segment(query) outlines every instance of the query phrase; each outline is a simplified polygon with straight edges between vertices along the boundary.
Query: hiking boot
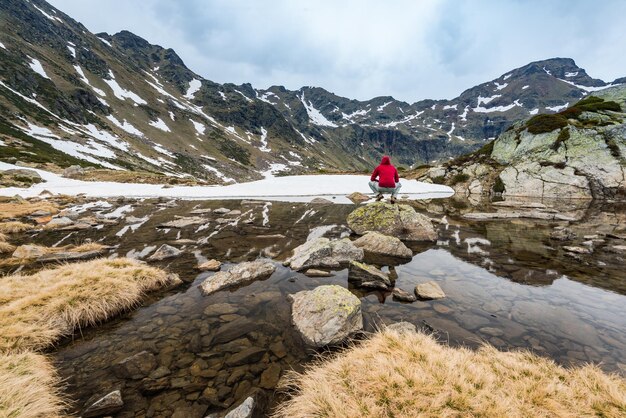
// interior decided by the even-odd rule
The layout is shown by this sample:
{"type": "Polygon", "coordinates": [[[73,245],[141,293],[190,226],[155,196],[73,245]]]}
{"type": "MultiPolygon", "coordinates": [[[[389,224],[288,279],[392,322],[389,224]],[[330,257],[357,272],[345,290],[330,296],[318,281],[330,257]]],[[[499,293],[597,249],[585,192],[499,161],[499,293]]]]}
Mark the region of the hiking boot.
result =
{"type": "Polygon", "coordinates": [[[381,201],[383,198],[384,197],[383,194],[379,193],[376,197],[376,201],[381,201]]]}
{"type": "Polygon", "coordinates": [[[390,199],[390,203],[393,204],[397,203],[396,202],[396,198],[392,196],[390,199]]]}

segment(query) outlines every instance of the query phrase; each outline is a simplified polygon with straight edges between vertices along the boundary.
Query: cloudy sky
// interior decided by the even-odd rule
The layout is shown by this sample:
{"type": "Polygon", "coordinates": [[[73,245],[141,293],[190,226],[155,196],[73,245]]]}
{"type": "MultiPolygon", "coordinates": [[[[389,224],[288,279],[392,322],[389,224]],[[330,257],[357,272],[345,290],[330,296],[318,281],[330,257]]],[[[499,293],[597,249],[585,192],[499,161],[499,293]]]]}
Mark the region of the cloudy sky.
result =
{"type": "Polygon", "coordinates": [[[609,81],[626,75],[626,1],[618,0],[589,1],[581,0],[216,0],[47,0],[53,5],[84,24],[93,32],[113,33],[127,29],[155,44],[173,48],[193,71],[215,82],[251,83],[259,89],[279,84],[293,90],[305,85],[319,86],[343,96],[362,100],[387,94],[409,102],[427,98],[438,99],[456,97],[464,90],[536,60],[554,57],[571,57],[593,77],[609,81]]]}

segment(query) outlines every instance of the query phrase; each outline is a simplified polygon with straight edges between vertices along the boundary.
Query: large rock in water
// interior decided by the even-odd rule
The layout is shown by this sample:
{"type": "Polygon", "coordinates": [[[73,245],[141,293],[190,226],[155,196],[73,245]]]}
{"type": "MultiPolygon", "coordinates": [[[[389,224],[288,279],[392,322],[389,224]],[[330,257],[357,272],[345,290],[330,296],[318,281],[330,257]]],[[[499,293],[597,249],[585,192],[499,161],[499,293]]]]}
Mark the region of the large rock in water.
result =
{"type": "Polygon", "coordinates": [[[259,260],[251,262],[244,262],[237,265],[225,272],[219,272],[208,278],[200,285],[201,290],[204,295],[208,295],[222,289],[251,282],[255,280],[270,277],[274,272],[276,267],[272,262],[264,260],[259,260]]]}
{"type": "Polygon", "coordinates": [[[434,241],[437,237],[437,233],[429,218],[416,212],[413,208],[407,205],[389,204],[382,202],[376,202],[358,208],[348,215],[347,219],[348,225],[355,233],[362,235],[370,231],[380,232],[382,234],[395,237],[401,240],[414,241],[434,241]]]}
{"type": "Polygon", "coordinates": [[[363,329],[363,322],[360,299],[344,288],[336,285],[320,286],[310,291],[302,291],[290,296],[292,303],[292,321],[306,344],[316,347],[321,347],[331,344],[337,344],[343,341],[351,335],[363,329]]]}
{"type": "Polygon", "coordinates": [[[374,289],[387,290],[392,285],[388,275],[374,266],[356,261],[351,261],[349,269],[348,281],[355,284],[360,287],[374,289]]]}
{"type": "Polygon", "coordinates": [[[353,244],[368,253],[379,256],[386,256],[411,259],[413,255],[412,251],[399,239],[395,237],[384,235],[378,232],[367,232],[366,234],[353,242],[353,244]]]}
{"type": "Polygon", "coordinates": [[[320,267],[331,268],[339,268],[355,260],[360,261],[364,258],[364,253],[362,249],[358,248],[347,238],[332,241],[327,238],[322,237],[307,242],[295,248],[292,257],[285,262],[294,270],[301,270],[320,267]]]}

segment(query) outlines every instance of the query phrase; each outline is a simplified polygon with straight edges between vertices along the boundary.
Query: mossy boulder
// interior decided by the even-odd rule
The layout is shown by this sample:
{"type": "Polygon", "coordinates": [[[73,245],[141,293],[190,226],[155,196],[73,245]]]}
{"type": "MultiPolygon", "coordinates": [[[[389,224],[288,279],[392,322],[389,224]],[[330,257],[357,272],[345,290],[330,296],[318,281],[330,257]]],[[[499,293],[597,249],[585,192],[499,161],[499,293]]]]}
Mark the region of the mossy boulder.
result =
{"type": "Polygon", "coordinates": [[[348,215],[347,219],[348,225],[356,234],[363,235],[370,231],[379,232],[385,235],[396,237],[401,240],[410,241],[433,241],[437,239],[437,233],[429,218],[416,212],[413,208],[407,205],[389,204],[382,202],[376,202],[358,208],[348,215]]]}
{"type": "Polygon", "coordinates": [[[309,291],[302,291],[288,297],[292,302],[292,322],[306,344],[315,347],[338,344],[363,328],[363,320],[360,300],[348,290],[340,286],[334,285],[324,285],[309,291]]]}

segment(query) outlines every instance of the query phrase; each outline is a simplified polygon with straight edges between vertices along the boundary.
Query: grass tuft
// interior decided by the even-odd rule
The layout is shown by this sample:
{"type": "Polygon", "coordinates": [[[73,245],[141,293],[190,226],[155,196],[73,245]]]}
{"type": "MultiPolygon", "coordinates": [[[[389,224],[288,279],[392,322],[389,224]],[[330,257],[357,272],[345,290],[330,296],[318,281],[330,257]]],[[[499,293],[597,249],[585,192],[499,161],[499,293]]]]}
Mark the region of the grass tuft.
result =
{"type": "Polygon", "coordinates": [[[34,229],[33,225],[17,221],[11,221],[5,222],[0,223],[0,233],[7,234],[18,233],[28,231],[34,229]]]}
{"type": "Polygon", "coordinates": [[[111,260],[103,259],[66,265],[59,267],[40,271],[32,275],[22,275],[16,274],[4,277],[0,282],[0,351],[34,349],[42,349],[50,346],[61,338],[70,335],[77,329],[81,327],[93,326],[137,305],[146,293],[178,282],[178,279],[157,268],[148,266],[138,261],[124,258],[111,260]]]}
{"type": "Polygon", "coordinates": [[[58,389],[60,381],[54,369],[45,356],[29,352],[21,353],[0,353],[0,417],[36,418],[54,418],[63,416],[62,412],[65,406],[61,399],[58,389]]]}
{"type": "Polygon", "coordinates": [[[16,247],[7,242],[0,240],[0,254],[5,254],[12,253],[15,249],[16,247]]]}
{"type": "Polygon", "coordinates": [[[41,210],[49,212],[52,214],[58,213],[58,208],[55,204],[45,202],[39,202],[31,203],[33,202],[11,203],[0,203],[0,219],[15,218],[29,215],[37,211],[41,210]]]}
{"type": "Polygon", "coordinates": [[[626,411],[626,382],[617,376],[606,374],[594,366],[567,369],[557,365],[552,361],[527,352],[501,352],[486,344],[476,351],[466,348],[453,348],[437,343],[433,337],[420,333],[400,333],[390,330],[385,330],[356,346],[311,366],[302,374],[293,373],[286,378],[284,386],[293,390],[293,396],[277,408],[274,417],[394,417],[398,418],[421,416],[544,417],[588,416],[621,417],[626,411]]]}

